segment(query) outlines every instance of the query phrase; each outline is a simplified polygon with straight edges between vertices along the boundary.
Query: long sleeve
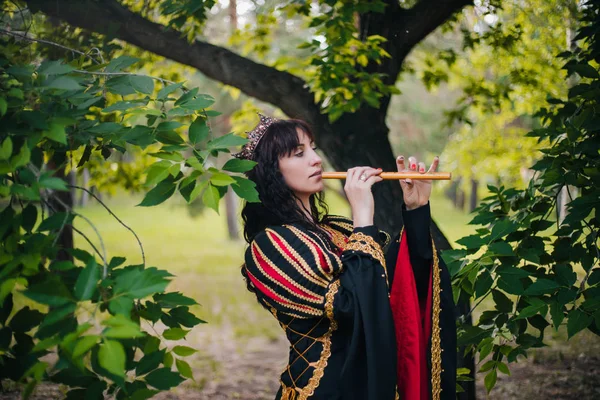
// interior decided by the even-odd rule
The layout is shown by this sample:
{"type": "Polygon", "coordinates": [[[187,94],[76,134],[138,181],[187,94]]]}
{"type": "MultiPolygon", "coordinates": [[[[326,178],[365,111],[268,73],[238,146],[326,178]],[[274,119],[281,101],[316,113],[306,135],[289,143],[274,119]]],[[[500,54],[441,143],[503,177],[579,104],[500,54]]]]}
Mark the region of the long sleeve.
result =
{"type": "Polygon", "coordinates": [[[385,256],[389,278],[390,288],[393,281],[398,254],[400,249],[401,233],[406,235],[410,257],[410,262],[412,267],[419,299],[422,300],[426,299],[428,292],[430,277],[431,266],[433,258],[433,252],[430,231],[430,223],[431,219],[429,202],[427,204],[414,210],[408,211],[403,207],[403,213],[404,227],[403,232],[397,234],[388,248],[385,256]]]}
{"type": "MultiPolygon", "coordinates": [[[[388,294],[384,255],[381,245],[379,232],[375,225],[354,229],[345,242],[340,255],[330,250],[316,234],[290,226],[269,228],[255,237],[246,254],[246,269],[249,278],[259,293],[259,299],[278,314],[283,314],[308,321],[326,318],[330,321],[330,330],[332,341],[345,345],[344,358],[330,359],[328,368],[332,368],[340,383],[334,385],[344,400],[393,400],[395,396],[396,377],[395,372],[396,359],[394,330],[388,294]]],[[[328,384],[322,383],[319,390],[327,390],[328,384]]],[[[323,398],[336,398],[327,394],[323,398]]],[[[324,381],[328,381],[326,371],[324,381]]]]}

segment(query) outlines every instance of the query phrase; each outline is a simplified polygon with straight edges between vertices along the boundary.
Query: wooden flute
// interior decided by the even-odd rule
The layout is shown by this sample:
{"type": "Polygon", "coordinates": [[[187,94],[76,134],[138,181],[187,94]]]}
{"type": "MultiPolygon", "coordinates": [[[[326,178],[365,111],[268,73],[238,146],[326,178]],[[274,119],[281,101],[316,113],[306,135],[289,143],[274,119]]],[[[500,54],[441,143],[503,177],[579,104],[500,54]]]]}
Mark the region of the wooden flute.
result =
{"type": "MultiPolygon", "coordinates": [[[[382,180],[398,180],[402,179],[425,180],[451,180],[451,173],[447,172],[438,172],[422,173],[411,171],[404,172],[382,172],[378,175],[384,179],[382,180]]],[[[322,172],[322,179],[346,179],[347,172],[322,172]]]]}

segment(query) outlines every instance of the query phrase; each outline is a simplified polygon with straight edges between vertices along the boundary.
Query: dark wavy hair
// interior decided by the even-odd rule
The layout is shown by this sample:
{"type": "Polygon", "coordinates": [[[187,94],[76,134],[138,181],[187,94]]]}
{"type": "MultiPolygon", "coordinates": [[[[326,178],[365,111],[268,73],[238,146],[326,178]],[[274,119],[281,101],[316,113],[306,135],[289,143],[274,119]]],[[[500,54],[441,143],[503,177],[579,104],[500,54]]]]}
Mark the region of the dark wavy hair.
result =
{"type": "MultiPolygon", "coordinates": [[[[314,136],[308,124],[300,120],[290,119],[273,122],[267,129],[254,151],[254,161],[258,163],[252,170],[246,173],[247,178],[254,182],[259,195],[260,203],[246,202],[241,213],[244,224],[244,237],[247,243],[251,243],[255,236],[269,226],[276,226],[286,224],[292,224],[299,225],[319,235],[331,248],[335,248],[328,236],[318,225],[328,218],[328,208],[324,200],[324,193],[320,192],[309,196],[311,218],[308,218],[293,190],[287,185],[279,169],[279,158],[291,155],[300,143],[297,130],[303,131],[313,141],[314,136]]],[[[249,291],[256,292],[247,276],[244,264],[240,270],[245,279],[249,291]]]]}

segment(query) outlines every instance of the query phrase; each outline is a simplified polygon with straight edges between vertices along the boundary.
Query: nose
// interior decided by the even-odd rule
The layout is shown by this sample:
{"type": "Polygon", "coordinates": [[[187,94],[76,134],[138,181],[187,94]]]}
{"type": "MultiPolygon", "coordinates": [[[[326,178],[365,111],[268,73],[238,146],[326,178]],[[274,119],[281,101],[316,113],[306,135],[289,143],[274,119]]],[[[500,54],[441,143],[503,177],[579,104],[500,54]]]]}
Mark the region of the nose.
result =
{"type": "Polygon", "coordinates": [[[311,150],[311,166],[316,166],[321,165],[322,161],[319,155],[313,150],[311,150]]]}

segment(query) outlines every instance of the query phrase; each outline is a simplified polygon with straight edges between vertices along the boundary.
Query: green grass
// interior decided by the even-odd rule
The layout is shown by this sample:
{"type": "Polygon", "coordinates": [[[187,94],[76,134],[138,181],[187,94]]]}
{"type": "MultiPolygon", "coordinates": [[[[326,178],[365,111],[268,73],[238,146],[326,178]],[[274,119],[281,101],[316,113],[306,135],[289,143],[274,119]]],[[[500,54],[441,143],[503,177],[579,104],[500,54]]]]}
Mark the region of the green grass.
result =
{"type": "MultiPolygon", "coordinates": [[[[105,201],[120,219],[137,233],[143,245],[147,265],[165,269],[176,276],[168,290],[177,290],[197,300],[201,304],[193,309],[198,317],[208,322],[212,327],[227,326],[231,328],[236,338],[248,338],[258,336],[273,338],[280,334],[280,329],[270,314],[257,304],[253,295],[246,290],[240,271],[246,245],[243,240],[233,241],[228,239],[224,209],[221,216],[208,209],[196,219],[191,217],[182,201],[175,199],[156,207],[135,207],[140,198],[133,196],[120,195],[105,201]]],[[[127,258],[127,264],[138,264],[142,262],[141,250],[133,234],[112,217],[101,205],[93,201],[90,205],[77,211],[91,220],[101,235],[108,257],[123,256],[127,258]]],[[[452,209],[452,205],[444,198],[434,198],[431,203],[434,217],[442,229],[453,241],[472,231],[466,224],[470,217],[452,209]]],[[[344,199],[333,191],[327,194],[330,213],[348,215],[350,210],[344,199]]],[[[76,227],[84,232],[100,250],[100,245],[96,234],[86,221],[77,218],[76,227]]],[[[90,246],[76,233],[76,245],[92,251],[90,246]]]]}

